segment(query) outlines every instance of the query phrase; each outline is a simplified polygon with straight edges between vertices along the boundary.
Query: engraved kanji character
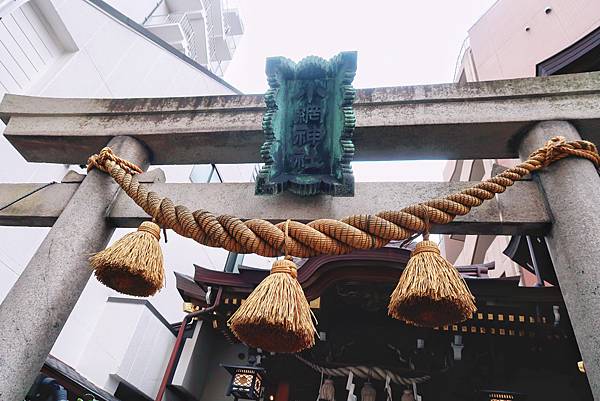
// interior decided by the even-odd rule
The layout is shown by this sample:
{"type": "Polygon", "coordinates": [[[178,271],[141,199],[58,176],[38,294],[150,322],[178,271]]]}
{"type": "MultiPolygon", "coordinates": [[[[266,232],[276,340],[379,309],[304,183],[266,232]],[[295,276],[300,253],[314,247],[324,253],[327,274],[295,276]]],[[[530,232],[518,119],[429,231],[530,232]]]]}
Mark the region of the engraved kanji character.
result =
{"type": "Polygon", "coordinates": [[[304,108],[301,108],[297,109],[295,117],[295,123],[306,123],[307,121],[307,110],[304,108]]]}
{"type": "Polygon", "coordinates": [[[321,116],[321,107],[319,106],[311,105],[307,107],[306,111],[306,115],[308,119],[309,122],[314,122],[312,121],[320,122],[321,116]]]}
{"type": "Polygon", "coordinates": [[[306,133],[306,143],[312,144],[310,145],[314,147],[320,142],[321,138],[321,129],[319,128],[310,128],[306,133]]]}
{"type": "Polygon", "coordinates": [[[307,137],[308,127],[304,124],[298,124],[294,126],[292,134],[292,138],[293,144],[299,146],[303,146],[307,141],[307,137]]]}
{"type": "Polygon", "coordinates": [[[291,164],[293,169],[296,170],[300,171],[304,169],[305,163],[305,155],[304,153],[301,149],[300,151],[296,151],[291,157],[291,164]]]}

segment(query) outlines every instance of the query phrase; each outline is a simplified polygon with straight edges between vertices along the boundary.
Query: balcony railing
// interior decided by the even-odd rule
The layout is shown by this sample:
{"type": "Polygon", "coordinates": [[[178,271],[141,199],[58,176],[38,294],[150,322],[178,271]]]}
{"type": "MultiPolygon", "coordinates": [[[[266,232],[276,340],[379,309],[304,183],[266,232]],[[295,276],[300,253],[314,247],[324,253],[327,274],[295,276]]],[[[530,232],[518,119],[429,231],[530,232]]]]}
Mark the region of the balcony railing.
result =
{"type": "Polygon", "coordinates": [[[188,13],[169,13],[171,14],[157,15],[151,15],[146,21],[145,26],[150,28],[153,27],[178,24],[180,27],[183,37],[181,44],[183,48],[183,52],[189,57],[199,62],[199,56],[200,54],[198,41],[205,39],[197,34],[194,30],[188,18],[188,13]]]}
{"type": "Polygon", "coordinates": [[[194,60],[207,67],[216,74],[222,76],[229,63],[236,49],[239,38],[243,33],[244,27],[237,10],[223,7],[219,0],[202,1],[203,9],[199,10],[150,15],[143,23],[147,28],[194,60]],[[199,19],[203,20],[201,24],[199,19]]]}

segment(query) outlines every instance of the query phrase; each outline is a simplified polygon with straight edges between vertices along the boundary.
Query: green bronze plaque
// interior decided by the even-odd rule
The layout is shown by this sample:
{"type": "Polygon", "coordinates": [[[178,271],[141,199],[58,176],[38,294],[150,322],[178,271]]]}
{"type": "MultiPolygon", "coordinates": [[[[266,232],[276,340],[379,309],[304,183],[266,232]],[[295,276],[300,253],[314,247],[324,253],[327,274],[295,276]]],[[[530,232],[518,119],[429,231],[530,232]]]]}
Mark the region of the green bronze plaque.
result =
{"type": "Polygon", "coordinates": [[[356,69],[356,52],[342,52],[328,61],[316,56],[306,57],[297,64],[284,57],[267,58],[266,71],[270,88],[265,95],[267,109],[263,118],[265,141],[260,151],[264,164],[256,179],[256,194],[275,194],[287,190],[303,196],[322,193],[338,196],[354,196],[354,180],[351,165],[354,153],[352,138],[356,120],[352,106],[356,94],[352,84],[356,69]]]}

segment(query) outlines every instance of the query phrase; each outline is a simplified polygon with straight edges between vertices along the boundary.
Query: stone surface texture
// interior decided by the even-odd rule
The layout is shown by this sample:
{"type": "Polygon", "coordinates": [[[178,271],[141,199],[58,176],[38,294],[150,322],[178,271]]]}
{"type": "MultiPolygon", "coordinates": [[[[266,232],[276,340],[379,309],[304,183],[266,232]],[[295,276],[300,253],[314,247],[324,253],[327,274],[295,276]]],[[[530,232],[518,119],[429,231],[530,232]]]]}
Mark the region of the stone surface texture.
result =
{"type": "MultiPolygon", "coordinates": [[[[546,238],[550,253],[559,282],[562,293],[585,366],[587,376],[595,399],[600,400],[600,299],[600,202],[600,176],[591,162],[577,158],[569,158],[557,162],[534,175],[541,185],[553,220],[552,227],[546,238]]],[[[537,124],[524,138],[520,146],[521,158],[526,158],[529,153],[543,145],[553,136],[560,135],[569,140],[581,139],[576,129],[570,123],[563,121],[548,121],[537,124]]]]}
{"type": "MultiPolygon", "coordinates": [[[[600,72],[578,74],[487,82],[364,89],[357,90],[355,103],[356,123],[353,139],[356,150],[354,160],[518,158],[518,138],[538,121],[562,119],[571,121],[584,138],[600,143],[600,72]]],[[[80,164],[95,150],[105,145],[112,136],[131,135],[142,140],[156,156],[155,164],[247,163],[260,162],[260,148],[264,140],[261,120],[266,107],[262,95],[240,95],[149,99],[53,99],[6,95],[0,106],[0,117],[7,123],[5,136],[28,161],[80,164]]]]}
{"type": "MultiPolygon", "coordinates": [[[[308,198],[286,193],[271,197],[254,196],[254,185],[250,183],[203,184],[193,183],[158,183],[147,184],[149,189],[193,210],[204,209],[216,214],[229,214],[245,219],[263,218],[273,222],[283,221],[289,218],[304,222],[324,218],[340,219],[353,214],[372,214],[385,210],[397,210],[409,205],[457,192],[478,182],[390,182],[356,183],[356,193],[354,197],[334,198],[324,195],[308,198]]],[[[518,183],[464,216],[459,216],[450,224],[432,226],[432,233],[461,234],[546,234],[550,225],[550,218],[545,206],[543,197],[536,183],[526,181],[518,183]]],[[[61,183],[43,189],[0,212],[0,225],[31,226],[52,226],[77,189],[78,183],[61,183]]],[[[109,215],[110,223],[117,227],[135,227],[148,218],[145,212],[121,191],[112,206],[109,215]]],[[[40,184],[0,184],[0,204],[7,204],[12,200],[37,188],[40,184]]],[[[140,175],[140,183],[146,178],[149,174],[140,175]]]]}
{"type": "MultiPolygon", "coordinates": [[[[49,353],[54,343],[92,273],[88,261],[89,256],[105,247],[114,230],[105,216],[108,208],[116,195],[118,187],[110,177],[102,172],[95,170],[90,172],[74,194],[31,260],[0,306],[0,400],[13,401],[23,400],[49,353]]],[[[137,164],[146,167],[149,161],[149,151],[135,139],[123,136],[109,141],[113,149],[137,164]]]]}

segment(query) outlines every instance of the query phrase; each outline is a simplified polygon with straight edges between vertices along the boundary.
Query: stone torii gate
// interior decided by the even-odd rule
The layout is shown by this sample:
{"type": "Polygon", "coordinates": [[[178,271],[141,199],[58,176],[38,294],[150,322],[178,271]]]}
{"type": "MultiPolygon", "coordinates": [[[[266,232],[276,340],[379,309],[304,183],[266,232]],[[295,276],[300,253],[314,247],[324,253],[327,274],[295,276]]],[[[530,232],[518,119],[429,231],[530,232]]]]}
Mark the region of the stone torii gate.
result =
{"type": "MultiPolygon", "coordinates": [[[[600,72],[551,77],[487,82],[459,85],[451,84],[357,90],[355,106],[357,121],[354,137],[356,160],[523,158],[557,134],[571,140],[586,139],[600,144],[600,72]]],[[[258,162],[263,137],[261,121],[264,108],[263,95],[247,95],[149,99],[54,99],[6,95],[0,106],[0,116],[7,125],[4,135],[29,162],[80,164],[108,143],[117,154],[145,168],[152,164],[240,163],[258,162]]],[[[93,169],[84,179],[53,184],[0,211],[0,225],[53,227],[0,307],[0,400],[22,400],[39,371],[90,276],[88,255],[103,249],[116,227],[135,227],[148,217],[103,173],[93,169]]],[[[600,243],[600,177],[591,163],[582,159],[566,159],[534,175],[537,180],[519,182],[510,190],[448,225],[432,227],[432,233],[530,235],[545,236],[583,358],[594,397],[600,401],[600,243]]],[[[244,219],[261,218],[276,222],[291,218],[301,221],[394,209],[454,192],[473,183],[357,183],[355,198],[314,197],[306,199],[287,194],[275,197],[252,197],[253,184],[172,184],[157,182],[149,184],[151,189],[189,207],[236,215],[244,219]]],[[[0,184],[0,205],[8,204],[41,184],[0,184]]]]}

